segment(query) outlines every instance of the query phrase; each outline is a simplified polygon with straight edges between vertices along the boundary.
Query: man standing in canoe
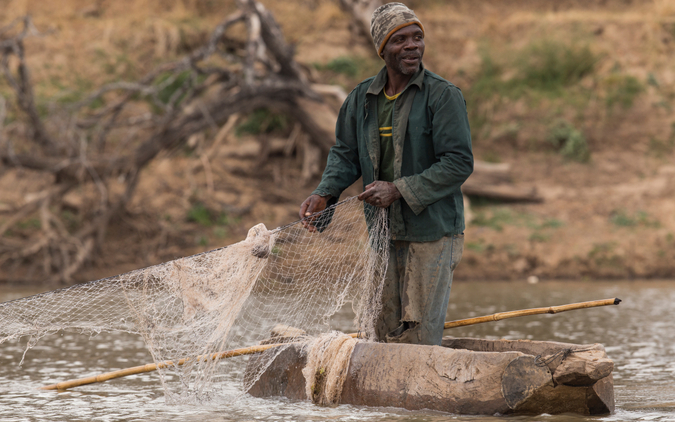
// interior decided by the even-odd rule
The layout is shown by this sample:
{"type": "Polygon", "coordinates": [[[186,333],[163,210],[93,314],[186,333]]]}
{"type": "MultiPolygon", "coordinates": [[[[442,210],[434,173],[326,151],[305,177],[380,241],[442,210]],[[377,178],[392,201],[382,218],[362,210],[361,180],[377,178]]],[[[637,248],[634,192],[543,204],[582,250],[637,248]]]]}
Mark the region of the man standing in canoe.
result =
{"type": "MultiPolygon", "coordinates": [[[[473,171],[473,159],[466,105],[460,89],[424,68],[422,61],[425,48],[424,27],[412,10],[400,3],[388,3],[374,11],[371,22],[371,34],[378,53],[386,65],[377,75],[362,82],[350,93],[341,108],[336,127],[336,145],[331,148],[320,184],[302,204],[300,210],[301,218],[323,210],[336,202],[343,191],[362,176],[365,190],[358,198],[373,206],[388,208],[391,238],[389,259],[382,297],[382,310],[375,324],[378,341],[440,345],[454,270],[462,256],[464,223],[463,199],[460,187],[473,171]]],[[[311,221],[304,224],[312,231],[311,221]]]]}

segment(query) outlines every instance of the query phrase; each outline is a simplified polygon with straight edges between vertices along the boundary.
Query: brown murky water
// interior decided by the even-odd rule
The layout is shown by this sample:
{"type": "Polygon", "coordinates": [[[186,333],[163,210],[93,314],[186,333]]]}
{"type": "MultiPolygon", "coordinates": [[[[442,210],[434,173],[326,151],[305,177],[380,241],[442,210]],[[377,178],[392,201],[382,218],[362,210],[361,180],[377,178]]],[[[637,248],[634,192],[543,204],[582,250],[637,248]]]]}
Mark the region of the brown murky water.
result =
{"type": "MultiPolygon", "coordinates": [[[[19,366],[27,340],[0,344],[0,421],[246,421],[259,420],[300,421],[381,421],[386,420],[409,421],[493,421],[506,419],[497,417],[471,417],[423,411],[411,412],[393,408],[373,408],[342,405],[335,408],[321,408],[306,402],[294,402],[283,399],[260,399],[239,395],[234,380],[237,370],[225,374],[217,381],[218,393],[211,401],[197,405],[167,405],[156,373],[139,375],[83,387],[60,393],[37,390],[41,385],[151,362],[141,338],[122,333],[103,333],[93,337],[68,332],[41,339],[37,346],[27,352],[23,365],[19,366]]],[[[569,415],[507,418],[517,421],[675,421],[675,282],[625,281],[621,282],[544,282],[537,284],[472,282],[454,283],[448,320],[458,319],[511,310],[617,297],[625,301],[619,306],[590,309],[559,314],[519,318],[445,331],[448,335],[488,338],[555,340],[581,344],[599,342],[605,345],[608,354],[615,362],[614,378],[617,409],[615,414],[600,418],[591,418],[569,415]]],[[[38,293],[33,290],[3,288],[0,292],[0,302],[38,293]]],[[[334,328],[352,332],[350,311],[346,310],[333,319],[334,328]]]]}

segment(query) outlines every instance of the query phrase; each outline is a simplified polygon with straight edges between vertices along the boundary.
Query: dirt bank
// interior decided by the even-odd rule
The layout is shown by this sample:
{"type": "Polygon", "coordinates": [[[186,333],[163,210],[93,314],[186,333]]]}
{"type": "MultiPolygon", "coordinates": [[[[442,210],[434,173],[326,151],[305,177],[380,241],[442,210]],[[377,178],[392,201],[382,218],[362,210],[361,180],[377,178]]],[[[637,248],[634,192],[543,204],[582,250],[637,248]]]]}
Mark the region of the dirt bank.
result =
{"type": "MultiPolygon", "coordinates": [[[[481,160],[510,163],[513,185],[536,188],[545,201],[534,204],[502,204],[471,197],[473,219],[467,228],[464,260],[457,270],[456,279],[597,278],[675,277],[675,1],[523,1],[448,2],[417,0],[410,2],[427,28],[426,66],[459,86],[464,91],[471,118],[475,156],[481,160]]],[[[290,138],[295,123],[285,117],[263,112],[258,117],[242,116],[238,126],[209,158],[208,169],[193,147],[163,155],[144,171],[132,204],[110,225],[103,248],[76,278],[77,282],[96,279],[242,240],[249,227],[261,222],[273,228],[295,220],[298,206],[319,180],[301,181],[302,158],[296,150],[260,157],[265,144],[290,138]]],[[[103,83],[134,78],[163,61],[179,56],[203,39],[218,21],[234,9],[234,3],[145,1],[91,2],[71,0],[52,7],[39,1],[13,0],[0,26],[25,13],[32,13],[38,28],[52,32],[27,41],[27,53],[36,84],[36,95],[48,106],[58,106],[103,83]]],[[[342,85],[346,91],[382,66],[367,40],[356,33],[336,2],[328,0],[264,1],[282,25],[287,39],[296,44],[297,58],[316,82],[342,85]]],[[[27,170],[0,172],[0,218],[40,190],[46,181],[27,170]]],[[[4,268],[0,278],[5,282],[23,278],[41,279],[40,262],[20,262],[4,268]]],[[[34,216],[27,216],[8,236],[24,236],[36,229],[34,216]]],[[[72,196],[70,209],[75,227],[81,217],[77,195],[72,196]]],[[[204,133],[203,145],[211,145],[216,133],[204,133]]],[[[2,81],[0,92],[9,99],[9,87],[2,81]]],[[[345,195],[358,194],[359,186],[354,186],[345,195]]],[[[13,122],[4,123],[10,137],[13,122]]]]}

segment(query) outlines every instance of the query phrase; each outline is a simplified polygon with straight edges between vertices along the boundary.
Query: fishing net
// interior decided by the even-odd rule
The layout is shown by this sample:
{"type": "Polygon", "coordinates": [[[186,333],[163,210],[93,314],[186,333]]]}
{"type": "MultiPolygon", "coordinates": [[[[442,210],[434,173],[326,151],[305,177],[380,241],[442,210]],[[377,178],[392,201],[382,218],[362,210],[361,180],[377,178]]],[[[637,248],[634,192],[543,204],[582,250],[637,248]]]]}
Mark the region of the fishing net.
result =
{"type": "Polygon", "coordinates": [[[159,370],[160,376],[168,401],[182,402],[189,398],[202,399],[212,394],[214,377],[224,371],[241,380],[242,392],[247,390],[284,347],[277,347],[259,357],[255,368],[244,371],[240,358],[220,360],[198,358],[214,353],[268,342],[272,328],[280,324],[291,327],[282,337],[285,342],[301,340],[311,344],[320,334],[330,332],[330,318],[351,300],[355,315],[354,328],[369,338],[375,338],[373,320],[379,311],[381,288],[386,266],[389,240],[386,212],[350,198],[310,218],[316,230],[308,231],[300,221],[274,230],[267,230],[263,224],[253,227],[245,240],[226,247],[108,278],[0,304],[0,344],[8,340],[28,336],[27,352],[42,337],[64,330],[93,335],[105,331],[124,331],[142,336],[155,363],[174,362],[159,370]],[[184,358],[182,366],[175,363],[184,358]]]}

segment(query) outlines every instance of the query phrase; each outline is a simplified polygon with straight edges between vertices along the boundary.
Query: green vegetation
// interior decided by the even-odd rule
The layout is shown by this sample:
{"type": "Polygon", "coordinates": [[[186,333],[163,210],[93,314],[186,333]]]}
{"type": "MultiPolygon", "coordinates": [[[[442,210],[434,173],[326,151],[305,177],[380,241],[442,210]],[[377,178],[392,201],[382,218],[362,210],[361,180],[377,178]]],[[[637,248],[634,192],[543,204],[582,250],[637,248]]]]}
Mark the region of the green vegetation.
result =
{"type": "Polygon", "coordinates": [[[383,65],[382,61],[371,56],[366,57],[358,56],[340,56],[324,64],[318,63],[313,64],[314,68],[322,72],[327,72],[329,77],[329,83],[342,85],[345,89],[350,90],[360,81],[377,73],[383,65]]]}
{"type": "Polygon", "coordinates": [[[592,260],[598,266],[604,267],[621,268],[624,259],[613,251],[617,245],[615,242],[603,242],[601,243],[595,243],[588,255],[588,259],[592,260]]]}
{"type": "Polygon", "coordinates": [[[550,40],[544,40],[533,43],[521,50],[508,55],[509,59],[504,63],[499,63],[490,50],[483,48],[481,52],[482,60],[482,67],[476,76],[476,80],[469,91],[470,96],[483,98],[495,95],[516,99],[532,91],[551,94],[558,96],[562,95],[564,88],[576,84],[584,77],[593,73],[596,64],[600,57],[593,53],[588,45],[581,45],[550,40]],[[508,72],[513,69],[517,71],[508,72]]]}
{"type": "MultiPolygon", "coordinates": [[[[87,98],[94,86],[94,82],[77,75],[76,76],[74,87],[64,85],[61,80],[55,77],[49,79],[50,88],[57,88],[59,92],[54,96],[50,98],[45,98],[41,96],[37,96],[37,107],[43,117],[47,117],[48,111],[48,103],[55,102],[60,105],[72,105],[87,98]],[[44,113],[40,111],[44,106],[44,113]]],[[[102,97],[98,97],[88,104],[89,109],[97,109],[105,105],[105,101],[102,97]]],[[[43,84],[43,89],[48,85],[43,84]]]]}
{"type": "Polygon", "coordinates": [[[221,239],[225,238],[227,235],[227,229],[224,227],[215,227],[213,230],[214,235],[218,238],[221,239]]]}
{"type": "Polygon", "coordinates": [[[566,43],[547,39],[536,41],[522,51],[518,58],[520,78],[513,80],[531,88],[543,91],[558,93],[565,87],[578,83],[584,77],[593,73],[596,64],[600,57],[593,53],[588,44],[566,43]]]}
{"type": "Polygon", "coordinates": [[[546,242],[551,239],[551,235],[546,233],[543,233],[539,231],[535,231],[529,236],[529,240],[533,242],[545,243],[546,242]]]}
{"type": "Polygon", "coordinates": [[[210,209],[200,202],[196,202],[188,212],[187,219],[190,222],[194,222],[204,227],[210,227],[214,225],[221,226],[226,226],[230,224],[227,214],[223,212],[218,212],[210,209]]]}
{"type": "Polygon", "coordinates": [[[659,221],[650,217],[645,211],[638,211],[631,215],[624,209],[620,209],[613,212],[610,217],[610,222],[616,226],[621,227],[633,227],[640,226],[650,228],[658,228],[662,226],[659,221]]]}
{"type": "Polygon", "coordinates": [[[332,60],[324,65],[320,64],[316,64],[314,65],[317,70],[326,70],[334,72],[339,74],[343,74],[351,78],[355,78],[358,74],[360,69],[359,62],[359,58],[352,56],[342,56],[332,60]]]}
{"type": "Polygon", "coordinates": [[[579,162],[588,162],[590,159],[590,152],[585,138],[583,134],[571,124],[565,121],[561,121],[552,127],[549,133],[548,141],[556,147],[563,156],[567,159],[579,162]]]}
{"type": "Polygon", "coordinates": [[[212,237],[203,231],[195,238],[195,243],[200,246],[208,246],[210,242],[210,238],[223,239],[227,237],[229,233],[228,228],[231,224],[237,221],[237,219],[232,219],[224,212],[211,209],[201,202],[194,202],[187,214],[186,221],[196,223],[200,226],[206,228],[212,228],[212,237]]]}
{"type": "MultiPolygon", "coordinates": [[[[162,103],[167,104],[173,99],[177,92],[183,88],[186,83],[189,83],[188,79],[190,76],[190,71],[187,70],[175,75],[173,73],[167,72],[160,75],[155,82],[156,85],[162,86],[162,88],[158,94],[158,98],[162,103]],[[172,80],[167,83],[171,78],[172,80]]],[[[185,94],[186,93],[181,93],[175,104],[180,103],[185,94]]]]}
{"type": "Polygon", "coordinates": [[[671,132],[668,138],[664,140],[655,137],[651,137],[649,147],[649,152],[658,158],[668,158],[671,153],[675,150],[675,122],[671,122],[671,132]]]}
{"type": "Polygon", "coordinates": [[[76,214],[71,211],[66,209],[61,212],[61,218],[64,222],[67,228],[70,233],[74,233],[80,227],[81,223],[80,218],[76,214]]]}
{"type": "Polygon", "coordinates": [[[84,93],[79,91],[70,90],[66,90],[56,98],[57,103],[66,105],[69,104],[73,104],[81,100],[82,100],[84,93]]]}
{"type": "Polygon", "coordinates": [[[105,100],[101,97],[100,96],[93,99],[88,106],[89,108],[93,110],[103,107],[105,104],[105,100]]]}
{"type": "Polygon", "coordinates": [[[540,224],[529,224],[530,228],[534,229],[534,230],[529,237],[529,240],[533,242],[545,243],[551,239],[553,235],[550,230],[552,230],[560,228],[564,226],[564,222],[556,219],[546,219],[540,224]]]}
{"type": "Polygon", "coordinates": [[[498,153],[493,151],[486,151],[482,156],[483,161],[490,163],[500,163],[501,159],[498,153]]]}
{"type": "Polygon", "coordinates": [[[519,50],[513,51],[500,51],[485,45],[481,50],[481,69],[474,75],[475,79],[470,87],[465,93],[472,131],[480,137],[489,137],[490,123],[498,109],[524,97],[533,106],[545,99],[560,101],[559,108],[571,108],[578,110],[585,108],[590,98],[590,90],[580,88],[581,79],[592,75],[601,56],[592,51],[588,44],[550,39],[536,41],[519,50]]]}
{"type": "Polygon", "coordinates": [[[40,219],[36,218],[31,218],[20,221],[16,224],[17,228],[24,230],[27,229],[40,229],[41,227],[41,223],[40,219]]]}
{"type": "MultiPolygon", "coordinates": [[[[477,211],[470,225],[490,228],[499,232],[503,231],[504,227],[508,225],[523,227],[530,229],[529,241],[542,243],[547,242],[553,238],[555,230],[564,226],[564,222],[554,218],[547,218],[542,220],[533,214],[513,212],[507,208],[492,206],[486,209],[474,206],[477,211]]],[[[468,250],[472,250],[479,253],[489,251],[492,246],[486,246],[481,238],[479,241],[468,242],[464,245],[468,250]]],[[[505,249],[509,256],[518,256],[519,252],[514,245],[509,245],[505,249]]]]}
{"type": "Polygon", "coordinates": [[[675,148],[675,137],[671,136],[668,140],[662,140],[655,137],[651,137],[649,145],[649,152],[654,156],[658,158],[667,158],[672,153],[675,148]]]}
{"type": "Polygon", "coordinates": [[[517,245],[512,243],[504,245],[504,249],[509,257],[514,258],[520,256],[520,252],[517,245]]]}
{"type": "Polygon", "coordinates": [[[255,135],[260,134],[286,130],[289,124],[288,117],[285,115],[272,112],[268,109],[262,108],[256,110],[248,116],[247,120],[236,127],[235,132],[237,136],[241,136],[245,134],[255,135]]]}
{"type": "Polygon", "coordinates": [[[564,222],[552,218],[546,219],[539,224],[537,216],[527,213],[514,213],[508,208],[496,206],[481,206],[472,201],[473,208],[476,212],[471,224],[478,226],[491,228],[497,231],[502,231],[505,225],[511,225],[525,227],[535,230],[557,229],[564,226],[564,222]]]}
{"type": "Polygon", "coordinates": [[[625,210],[618,210],[611,215],[610,220],[614,225],[622,227],[628,227],[637,225],[637,221],[633,218],[627,215],[625,210]]]}
{"type": "Polygon", "coordinates": [[[560,228],[564,226],[564,224],[562,221],[555,219],[547,219],[539,224],[529,224],[530,228],[534,229],[527,240],[534,242],[544,243],[550,241],[554,234],[550,231],[560,228]]]}
{"type": "Polygon", "coordinates": [[[187,220],[191,222],[195,222],[203,226],[208,227],[212,225],[212,214],[210,210],[206,208],[205,204],[199,203],[195,203],[192,208],[188,211],[187,220]]]}
{"type": "Polygon", "coordinates": [[[547,219],[541,224],[541,228],[554,228],[552,229],[560,228],[564,226],[564,222],[561,221],[556,219],[547,219]]]}
{"type": "Polygon", "coordinates": [[[137,78],[136,65],[131,58],[124,53],[120,53],[113,58],[108,58],[104,56],[103,57],[105,61],[102,65],[105,74],[112,76],[113,80],[126,79],[132,79],[137,78]]]}
{"type": "Polygon", "coordinates": [[[465,249],[471,251],[475,252],[479,254],[487,253],[488,254],[493,253],[497,249],[495,245],[491,244],[486,244],[484,239],[480,238],[476,241],[470,241],[465,243],[465,249]]]}
{"type": "Polygon", "coordinates": [[[499,208],[492,210],[490,217],[485,211],[477,212],[471,224],[478,226],[487,227],[497,231],[502,231],[504,226],[508,224],[512,224],[514,220],[513,216],[510,210],[501,208],[499,208]]]}
{"type": "MultiPolygon", "coordinates": [[[[608,112],[630,109],[638,96],[644,92],[646,85],[633,76],[624,74],[618,66],[609,76],[597,75],[598,64],[605,54],[594,51],[588,42],[548,38],[534,41],[518,50],[485,44],[480,50],[481,66],[472,76],[471,86],[464,90],[472,131],[477,139],[502,137],[492,133],[494,117],[516,101],[530,109],[548,112],[544,119],[573,115],[577,119],[583,119],[594,98],[602,98],[608,112]]],[[[590,158],[587,142],[581,131],[568,124],[553,129],[561,152],[567,159],[586,163],[590,158]]],[[[653,74],[647,83],[658,84],[653,74]]],[[[536,147],[541,144],[529,144],[536,147]]]]}
{"type": "Polygon", "coordinates": [[[483,240],[479,239],[478,241],[470,241],[465,244],[465,249],[473,251],[478,253],[482,253],[485,251],[486,247],[483,240]]]}
{"type": "Polygon", "coordinates": [[[635,99],[645,89],[642,83],[639,82],[638,79],[632,76],[614,73],[604,79],[603,83],[606,94],[605,100],[607,108],[611,111],[617,105],[618,105],[625,109],[632,107],[635,99]]]}

